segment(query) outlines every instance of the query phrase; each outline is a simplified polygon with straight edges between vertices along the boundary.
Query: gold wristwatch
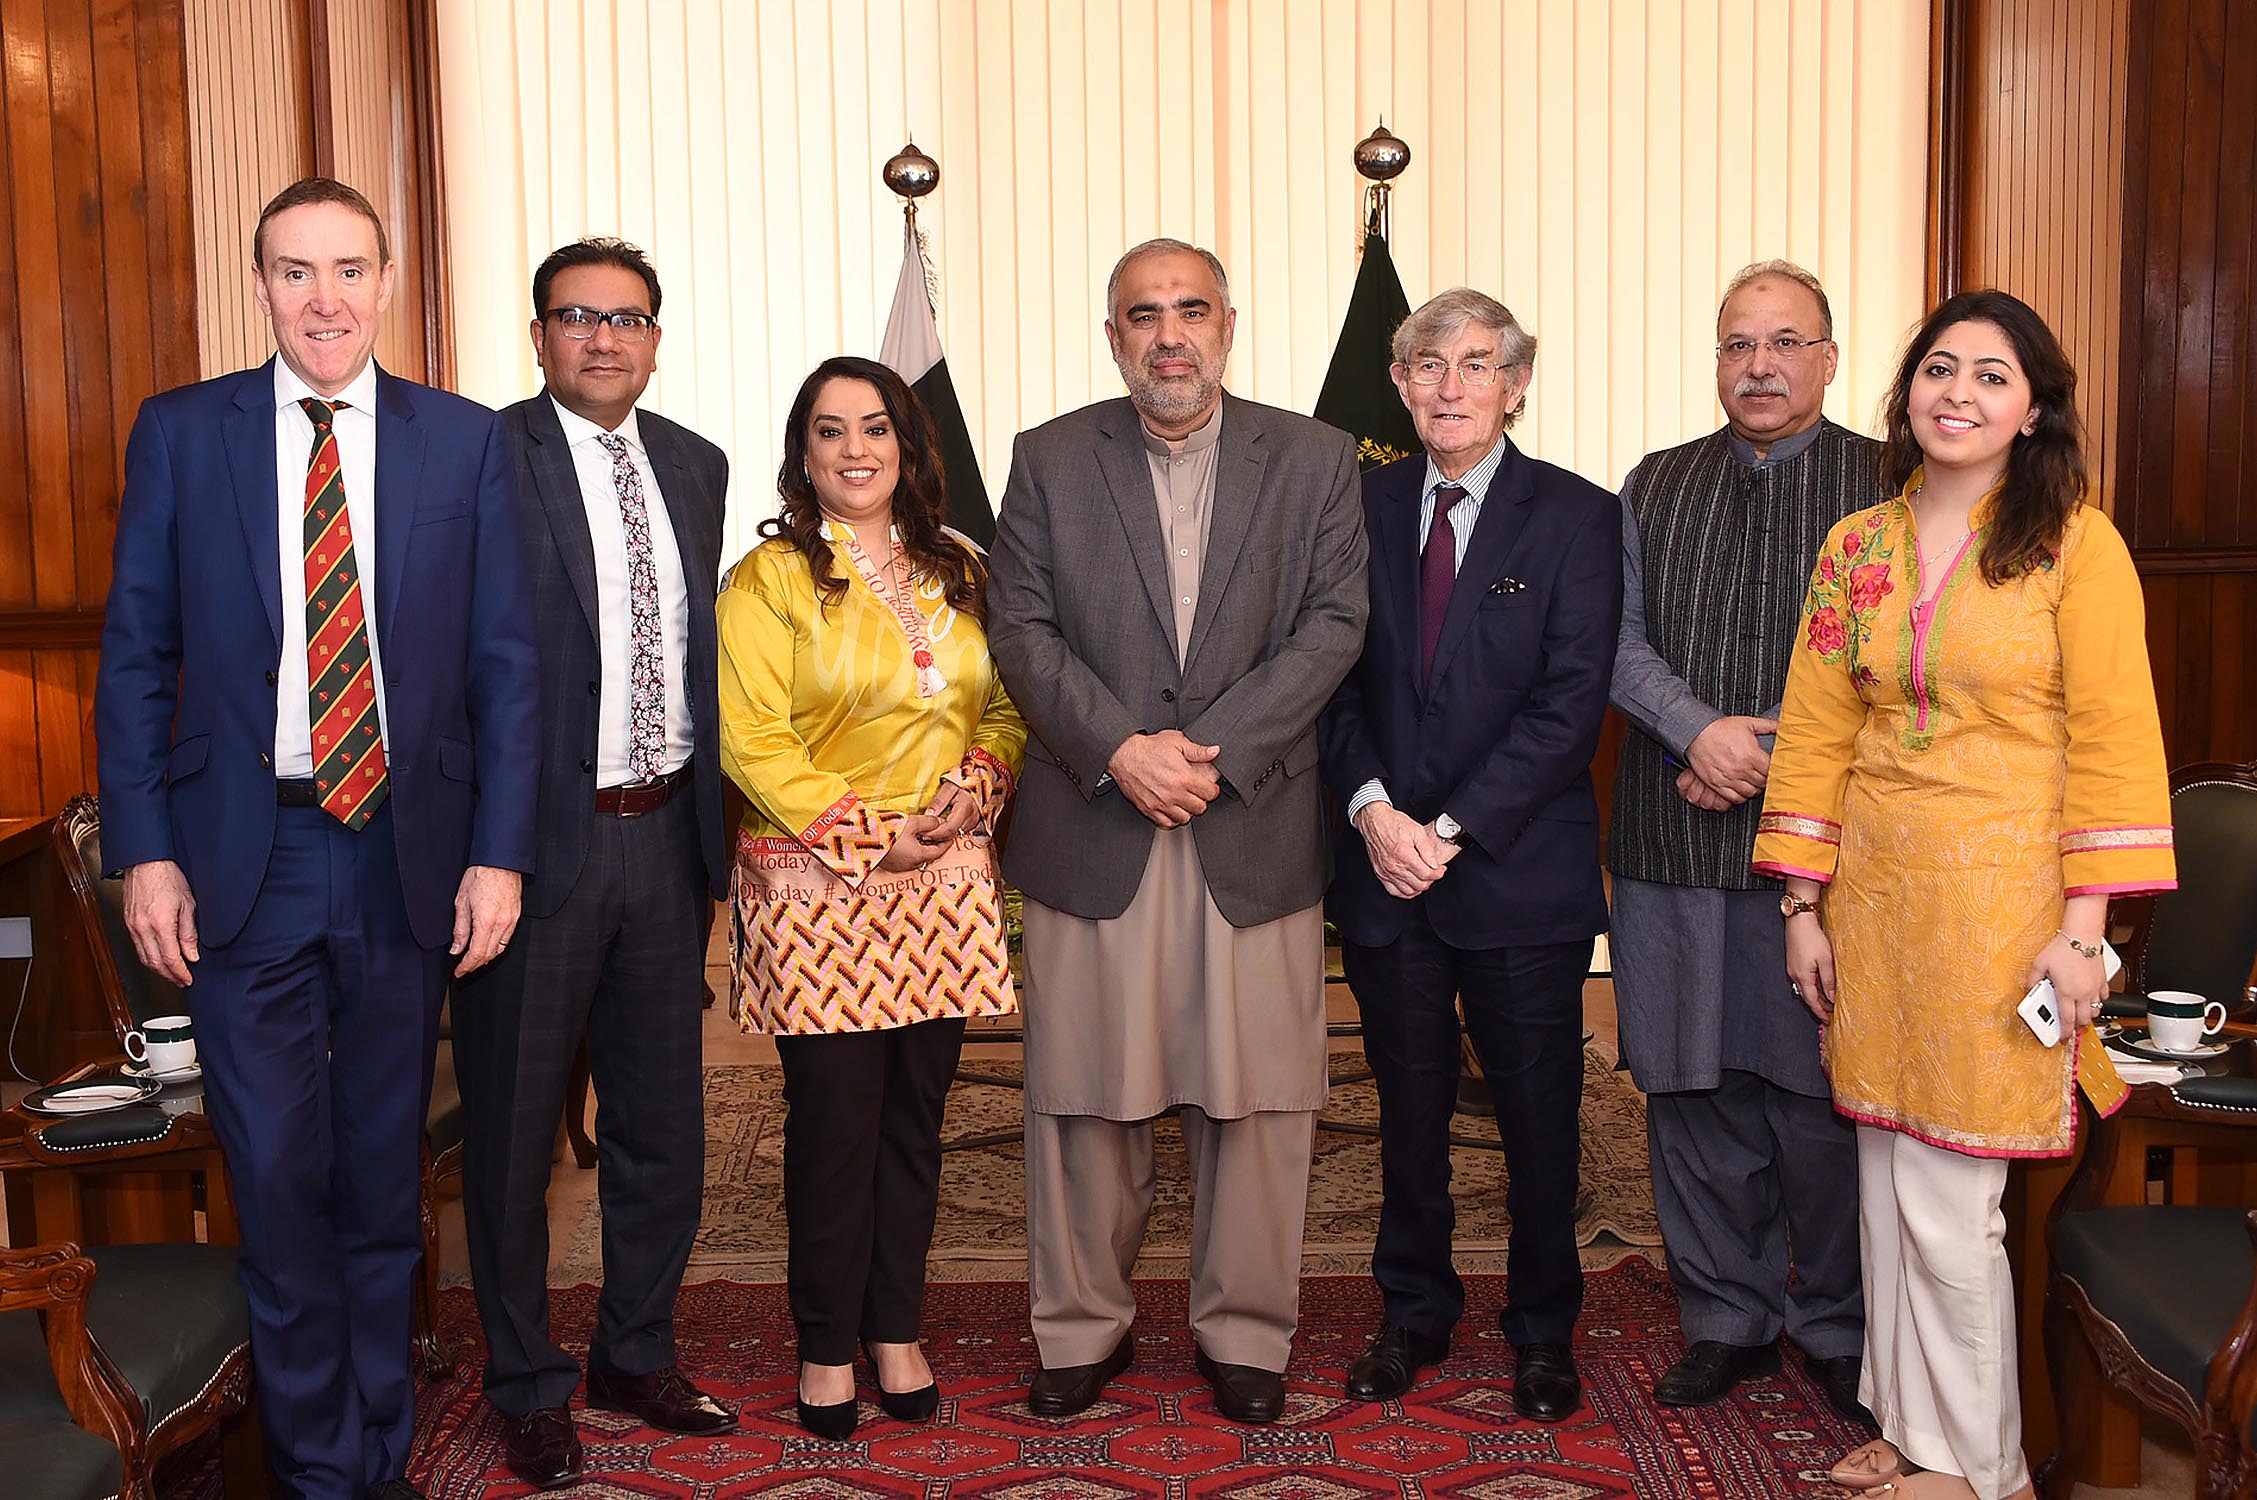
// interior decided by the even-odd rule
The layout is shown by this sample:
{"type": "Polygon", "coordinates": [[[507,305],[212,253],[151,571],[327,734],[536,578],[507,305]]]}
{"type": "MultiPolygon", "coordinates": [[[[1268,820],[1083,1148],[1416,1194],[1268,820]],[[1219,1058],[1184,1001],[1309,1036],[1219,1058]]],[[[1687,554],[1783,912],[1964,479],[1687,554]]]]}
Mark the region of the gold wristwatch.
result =
{"type": "Polygon", "coordinates": [[[1816,913],[1819,909],[1816,903],[1802,900],[1792,895],[1783,893],[1780,902],[1780,910],[1783,919],[1790,919],[1796,915],[1806,913],[1816,913]]]}

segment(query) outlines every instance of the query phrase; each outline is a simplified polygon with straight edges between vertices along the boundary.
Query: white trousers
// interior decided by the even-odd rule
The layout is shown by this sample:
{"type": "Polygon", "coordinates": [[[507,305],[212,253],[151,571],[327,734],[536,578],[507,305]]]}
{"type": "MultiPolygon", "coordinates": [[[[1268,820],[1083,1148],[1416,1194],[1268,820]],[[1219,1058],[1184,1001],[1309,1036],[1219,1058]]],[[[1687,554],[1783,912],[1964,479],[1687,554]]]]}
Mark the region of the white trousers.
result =
{"type": "Polygon", "coordinates": [[[1860,1396],[1880,1421],[1883,1435],[1914,1463],[1926,1468],[1964,1476],[1981,1500],[2000,1500],[2030,1482],[2022,1448],[2014,1297],[2001,1203],[2009,1169],[2006,1160],[1975,1157],[1930,1145],[1903,1133],[1860,1125],[1857,1130],[1862,1256],[1866,1290],[1866,1332],[1860,1396]]]}

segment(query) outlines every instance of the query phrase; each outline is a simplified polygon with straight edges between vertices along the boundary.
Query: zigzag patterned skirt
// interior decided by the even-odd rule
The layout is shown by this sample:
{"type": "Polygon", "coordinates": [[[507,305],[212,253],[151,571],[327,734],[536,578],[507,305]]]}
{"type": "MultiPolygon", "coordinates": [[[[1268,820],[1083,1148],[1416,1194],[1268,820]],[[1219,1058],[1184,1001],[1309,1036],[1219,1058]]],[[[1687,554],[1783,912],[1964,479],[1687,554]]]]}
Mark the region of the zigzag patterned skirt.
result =
{"type": "Polygon", "coordinates": [[[1018,1006],[1008,963],[1002,895],[991,839],[973,831],[925,868],[909,872],[877,871],[853,889],[793,839],[739,832],[732,883],[732,1012],[744,1030],[757,1033],[818,1034],[885,1029],[933,1019],[1011,1014],[1018,1006]]]}

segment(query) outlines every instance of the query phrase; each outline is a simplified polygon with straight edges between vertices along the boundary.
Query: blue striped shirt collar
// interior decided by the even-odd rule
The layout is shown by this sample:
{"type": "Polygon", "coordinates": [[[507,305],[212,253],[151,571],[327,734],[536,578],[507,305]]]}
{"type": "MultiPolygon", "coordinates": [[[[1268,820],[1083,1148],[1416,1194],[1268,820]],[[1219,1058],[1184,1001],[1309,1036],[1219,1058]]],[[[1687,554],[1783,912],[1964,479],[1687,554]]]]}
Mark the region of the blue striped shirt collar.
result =
{"type": "Polygon", "coordinates": [[[1487,491],[1511,446],[1509,436],[1501,434],[1494,446],[1475,466],[1456,481],[1447,481],[1430,455],[1427,459],[1423,487],[1420,493],[1422,507],[1433,500],[1436,488],[1445,483],[1454,483],[1464,489],[1477,506],[1485,500],[1487,491]]]}

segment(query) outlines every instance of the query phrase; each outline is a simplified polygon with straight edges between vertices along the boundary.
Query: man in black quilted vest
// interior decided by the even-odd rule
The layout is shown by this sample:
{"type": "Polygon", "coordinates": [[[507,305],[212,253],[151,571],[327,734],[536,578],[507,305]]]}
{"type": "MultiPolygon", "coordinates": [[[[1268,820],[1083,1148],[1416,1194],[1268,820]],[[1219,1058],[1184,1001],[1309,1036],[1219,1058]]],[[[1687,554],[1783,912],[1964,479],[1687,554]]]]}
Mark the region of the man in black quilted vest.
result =
{"type": "Polygon", "coordinates": [[[1852,1127],[1834,1114],[1819,1057],[1817,1021],[1787,982],[1778,886],[1748,869],[1775,723],[1806,586],[1832,523],[1880,499],[1876,443],[1824,419],[1821,406],[1839,362],[1828,301],[1816,277],[1782,260],[1752,264],[1729,283],[1717,319],[1717,386],[1727,425],[1690,443],[1646,456],[1623,483],[1625,602],[1611,700],[1632,722],[1615,781],[1608,864],[1613,874],[1612,951],[1623,1058],[1648,1098],[1653,1189],[1689,1352],[1655,1382],[1661,1404],[1703,1405],[1779,1368],[1782,1330],[1795,1342],[1837,1411],[1864,1418],[1857,1398],[1863,1323],[1852,1127]]]}

